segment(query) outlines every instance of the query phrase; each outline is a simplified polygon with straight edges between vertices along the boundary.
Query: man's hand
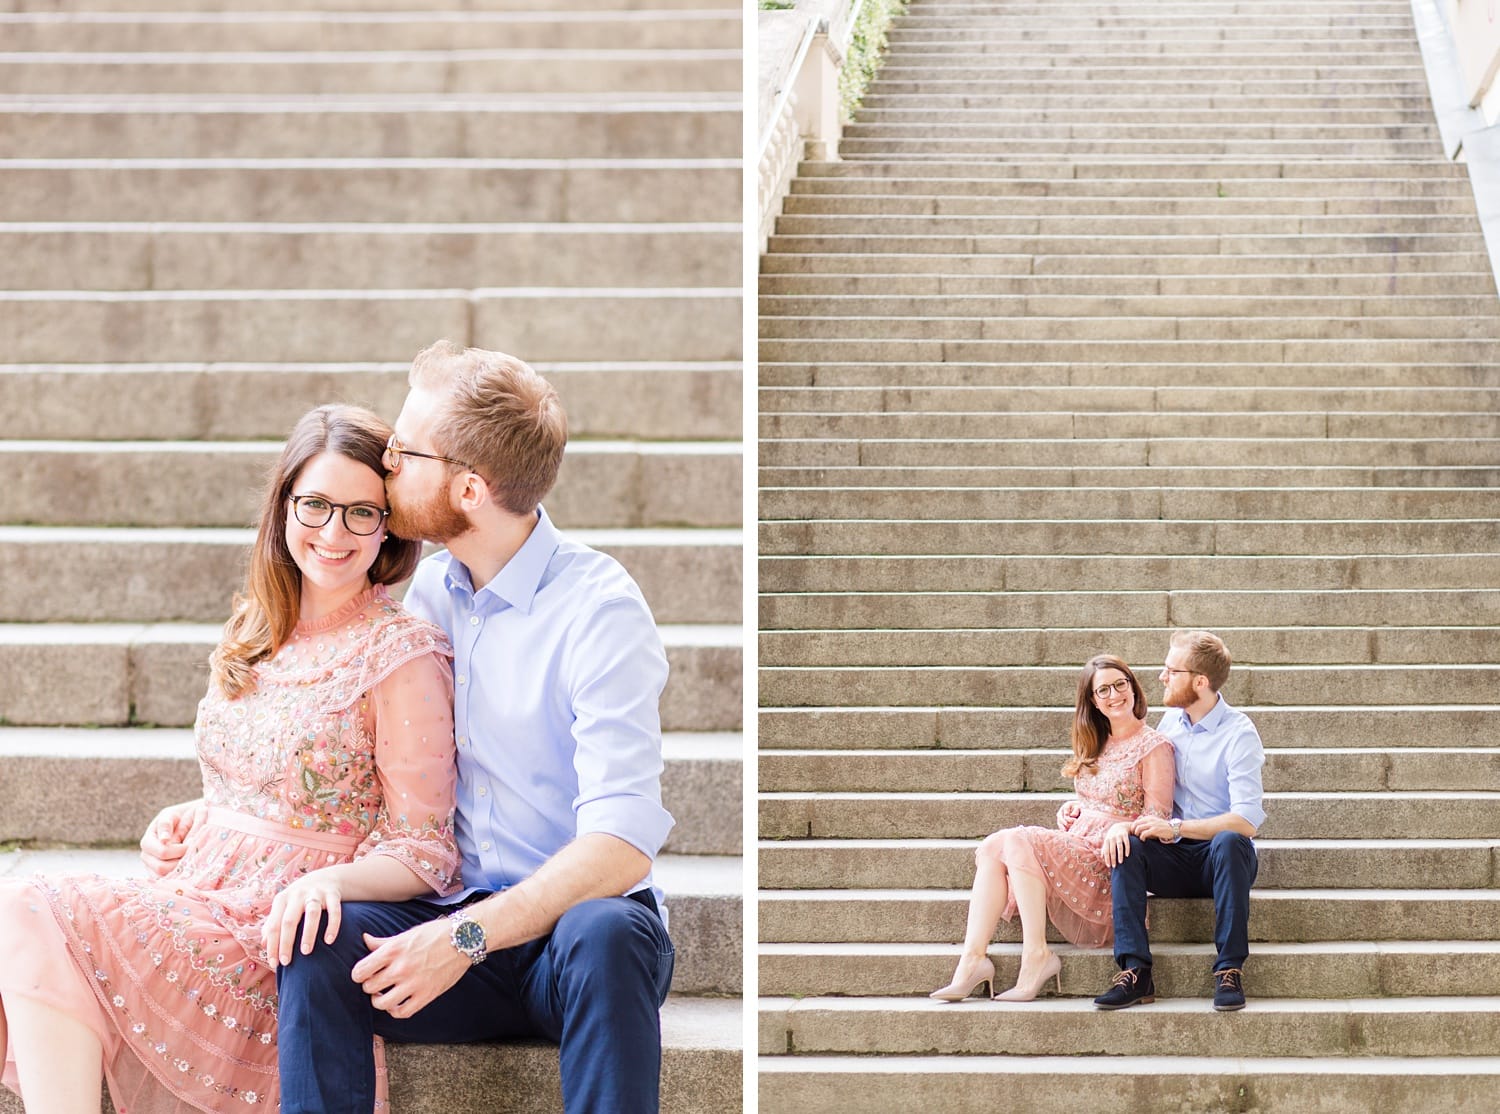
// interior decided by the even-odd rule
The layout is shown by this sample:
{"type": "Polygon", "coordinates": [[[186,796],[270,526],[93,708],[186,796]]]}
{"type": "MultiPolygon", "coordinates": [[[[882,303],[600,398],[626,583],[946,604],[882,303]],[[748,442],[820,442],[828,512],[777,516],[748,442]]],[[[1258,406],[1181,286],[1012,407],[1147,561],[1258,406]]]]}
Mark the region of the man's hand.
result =
{"type": "Polygon", "coordinates": [[[1065,831],[1069,830],[1072,824],[1080,816],[1082,811],[1080,802],[1073,800],[1067,800],[1060,806],[1057,816],[1057,823],[1060,830],[1065,831]]]}
{"type": "Polygon", "coordinates": [[[1164,843],[1172,843],[1176,838],[1172,828],[1168,821],[1154,816],[1141,815],[1131,825],[1132,832],[1141,840],[1154,839],[1164,843]]]}
{"type": "Polygon", "coordinates": [[[1112,868],[1123,862],[1129,856],[1129,837],[1131,833],[1131,827],[1128,823],[1122,822],[1113,825],[1106,833],[1101,851],[1105,863],[1112,868]]]}
{"type": "Polygon", "coordinates": [[[166,807],[149,823],[140,843],[142,862],[153,875],[161,876],[170,871],[185,853],[185,842],[190,832],[206,818],[207,806],[202,799],[166,807]]]}
{"type": "Polygon", "coordinates": [[[469,958],[451,944],[451,925],[446,917],[413,928],[395,937],[380,938],[365,934],[364,941],[372,952],[353,967],[351,976],[370,996],[372,1005],[397,1018],[411,1017],[457,983],[472,965],[469,958]]]}

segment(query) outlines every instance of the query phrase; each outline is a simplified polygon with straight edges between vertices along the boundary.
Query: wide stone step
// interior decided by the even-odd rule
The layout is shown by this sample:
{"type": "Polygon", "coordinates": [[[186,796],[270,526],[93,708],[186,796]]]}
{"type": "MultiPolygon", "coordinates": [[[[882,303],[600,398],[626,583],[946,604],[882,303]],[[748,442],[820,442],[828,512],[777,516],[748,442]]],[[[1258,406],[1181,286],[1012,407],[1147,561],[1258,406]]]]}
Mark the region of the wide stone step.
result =
{"type": "MultiPolygon", "coordinates": [[[[878,218],[849,218],[866,224],[839,225],[837,217],[783,218],[769,243],[771,252],[806,254],[844,252],[874,257],[884,253],[961,255],[979,253],[1085,257],[1090,269],[1079,273],[1101,273],[1109,256],[1129,256],[1132,271],[1135,257],[1145,255],[1189,257],[1195,262],[1189,273],[1214,273],[1213,267],[1203,266],[1201,257],[1246,255],[1277,258],[1289,255],[1307,257],[1392,253],[1392,240],[1377,233],[1220,232],[1216,222],[1195,233],[1133,233],[1122,227],[1114,235],[1031,231],[968,233],[959,229],[945,233],[935,217],[903,234],[899,228],[883,228],[878,218]],[[789,231],[781,227],[800,229],[805,220],[827,231],[789,231]]],[[[1470,221],[1457,231],[1405,232],[1399,240],[1401,254],[1472,254],[1478,252],[1483,238],[1470,221]]],[[[924,221],[897,217],[890,221],[924,221]]]]}
{"type": "Polygon", "coordinates": [[[1128,584],[1131,591],[1238,590],[1251,583],[1259,590],[1380,590],[1459,589],[1500,580],[1500,548],[1495,553],[1319,558],[1306,556],[1176,557],[1071,556],[1056,554],[1001,556],[939,556],[763,557],[759,564],[759,589],[764,594],[795,592],[902,592],[971,591],[981,587],[993,591],[1090,591],[1102,584],[1128,584]]]}
{"type": "Polygon", "coordinates": [[[761,999],[761,1054],[878,1053],[913,1054],[1054,1055],[1093,1052],[1121,1056],[1151,1056],[1165,1049],[1212,1054],[1230,1037],[1237,1055],[1283,1057],[1453,1055],[1494,1057],[1500,1049],[1499,998],[1474,996],[1328,1001],[1264,998],[1228,1019],[1217,1017],[1204,1001],[1192,999],[1159,1000],[1153,1007],[1114,1013],[1097,1010],[1087,998],[1029,1003],[982,1003],[958,1007],[921,998],[867,998],[761,999]]]}
{"type": "Polygon", "coordinates": [[[1087,199],[1102,206],[1118,206],[1150,199],[1162,202],[1184,200],[1238,208],[1241,201],[1309,203],[1323,206],[1326,212],[1357,211],[1375,198],[1391,201],[1430,199],[1460,204],[1472,198],[1472,189],[1465,178],[1381,176],[1378,167],[1369,167],[1365,176],[1317,179],[1272,177],[1184,177],[1076,178],[1066,174],[1031,178],[982,176],[967,166],[950,168],[947,174],[923,175],[919,166],[910,177],[898,177],[889,164],[803,162],[792,182],[789,200],[815,197],[852,196],[1010,199],[1022,204],[1062,203],[1087,199]]]}
{"type": "Polygon", "coordinates": [[[631,160],[426,159],[397,157],[382,159],[185,159],[181,158],[55,159],[20,158],[0,160],[0,218],[9,221],[152,221],[163,217],[162,197],[172,197],[170,214],[176,221],[338,221],[355,212],[371,222],[430,221],[435,213],[453,222],[731,222],[740,219],[740,169],[735,159],[631,160]]]}
{"type": "MultiPolygon", "coordinates": [[[[1394,940],[1500,940],[1500,889],[1333,889],[1251,890],[1249,931],[1254,959],[1255,943],[1292,943],[1324,940],[1367,943],[1394,940]]],[[[759,896],[759,938],[762,943],[959,943],[963,934],[969,895],[968,887],[949,890],[870,889],[827,892],[762,891],[759,896]]],[[[1201,943],[1213,940],[1213,912],[1211,899],[1149,899],[1152,943],[1201,943]]],[[[996,938],[1007,943],[1020,942],[1019,924],[1001,922],[996,938]]],[[[1049,927],[1048,939],[1056,943],[1062,939],[1049,927]]],[[[1465,1047],[1462,1040],[1449,1049],[1465,1047]]]]}
{"type": "MultiPolygon", "coordinates": [[[[1036,749],[1057,747],[1068,739],[1073,715],[1072,706],[1017,708],[887,708],[850,706],[835,708],[762,709],[759,714],[759,745],[763,751],[815,749],[1036,749]]],[[[1494,709],[1489,705],[1420,704],[1372,709],[1360,704],[1324,704],[1289,707],[1240,706],[1254,722],[1263,740],[1273,748],[1326,748],[1347,742],[1352,747],[1400,750],[1431,747],[1467,747],[1483,737],[1494,709]]],[[[1136,659],[1154,665],[1156,654],[1136,659]]],[[[1158,654],[1165,645],[1164,636],[1158,644],[1158,654]]],[[[1230,695],[1237,681],[1232,679],[1228,688],[1230,695]]]]}
{"type": "Polygon", "coordinates": [[[987,193],[982,195],[949,194],[947,187],[921,189],[921,183],[887,183],[883,186],[903,185],[901,192],[795,192],[784,201],[783,213],[789,216],[911,216],[1007,218],[1042,217],[1054,223],[1063,219],[1127,218],[1162,221],[1172,218],[1212,218],[1232,221],[1270,217],[1290,221],[1315,218],[1388,217],[1476,217],[1472,198],[1458,192],[1436,197],[1373,196],[1335,199],[1316,196],[1274,197],[1222,197],[1199,186],[1192,195],[1090,196],[1023,196],[987,193]]]}
{"type": "MultiPolygon", "coordinates": [[[[1439,941],[1330,942],[1303,944],[1259,944],[1246,974],[1246,986],[1252,998],[1323,999],[1485,996],[1500,971],[1500,945],[1495,942],[1439,941]]],[[[957,949],[950,944],[762,944],[759,950],[760,993],[768,997],[870,997],[923,996],[950,981],[957,959],[957,949]]],[[[1212,944],[1166,944],[1153,947],[1153,981],[1160,998],[1210,998],[1214,984],[1209,972],[1216,954],[1212,944]]],[[[1108,987],[1118,970],[1108,949],[1085,950],[1063,945],[1056,950],[1062,959],[1062,995],[1092,998],[1108,987]]],[[[1015,983],[1019,973],[1020,947],[1005,943],[989,950],[996,967],[995,994],[1015,983]]]]}
{"type": "MultiPolygon", "coordinates": [[[[135,844],[161,805],[203,795],[191,729],[122,727],[0,727],[0,762],[5,763],[6,784],[12,788],[0,808],[0,841],[21,841],[28,844],[135,844]]],[[[741,832],[742,737],[733,733],[678,733],[664,735],[660,799],[676,820],[666,848],[676,855],[739,855],[741,832]]]]}
{"type": "MultiPolygon", "coordinates": [[[[816,793],[761,793],[759,804],[759,832],[766,839],[882,839],[909,838],[982,839],[993,831],[1020,824],[1055,828],[1056,810],[1070,795],[1063,793],[839,793],[820,791],[816,793]]],[[[1412,791],[1394,792],[1268,792],[1263,802],[1269,817],[1259,830],[1269,837],[1284,839],[1379,838],[1391,832],[1442,832],[1449,838],[1500,839],[1499,791],[1412,791]]]]}
{"type": "MultiPolygon", "coordinates": [[[[227,618],[230,598],[243,584],[245,561],[255,534],[249,529],[128,528],[0,526],[0,564],[9,574],[0,581],[0,615],[13,622],[88,622],[104,617],[114,622],[219,621],[227,618]],[[71,570],[65,585],[52,576],[57,567],[71,570]],[[122,579],[117,571],[128,565],[132,574],[122,579]]],[[[737,623],[741,619],[742,535],[738,530],[576,530],[568,536],[616,557],[639,583],[656,620],[662,623],[737,623]]]]}
{"type": "MultiPolygon", "coordinates": [[[[934,487],[918,482],[899,487],[761,488],[761,515],[767,519],[908,517],[915,500],[920,516],[933,519],[1095,517],[1205,519],[1351,519],[1363,515],[1394,518],[1500,518],[1500,493],[1480,488],[1271,488],[1228,491],[1205,487],[1164,490],[1154,487],[1122,488],[1031,488],[1027,489],[934,487]]],[[[1491,435],[1500,431],[1500,413],[1474,424],[1491,435]]]]}
{"type": "Polygon", "coordinates": [[[738,92],[739,51],[724,34],[712,36],[717,47],[674,48],[666,43],[706,39],[691,24],[670,36],[657,27],[647,34],[629,28],[620,43],[601,43],[596,27],[574,47],[543,49],[520,42],[502,49],[400,49],[398,44],[297,49],[296,38],[273,46],[236,49],[227,44],[209,50],[160,49],[154,42],[94,51],[70,38],[41,53],[0,53],[0,95],[96,94],[305,95],[328,94],[566,94],[611,92],[616,94],[738,92]],[[658,45],[632,48],[630,40],[658,45]]]}
{"type": "Polygon", "coordinates": [[[1303,521],[1238,522],[1222,520],[1197,522],[1132,520],[1110,517],[1092,521],[1006,519],[985,521],[947,520],[938,531],[930,520],[892,519],[877,523],[835,520],[768,522],[760,524],[760,553],[791,555],[1064,553],[1074,555],[1120,554],[1181,555],[1250,555],[1263,554],[1348,555],[1491,551],[1494,541],[1493,522],[1473,519],[1351,519],[1341,521],[1337,531],[1329,530],[1326,523],[1303,521]]]}
{"type": "Polygon", "coordinates": [[[856,252],[842,239],[784,241],[772,236],[771,253],[761,258],[762,274],[903,274],[968,276],[1063,275],[1136,275],[1147,285],[1157,276],[1188,276],[1194,279],[1255,275],[1304,277],[1377,274],[1388,278],[1394,275],[1472,273],[1487,266],[1487,257],[1475,250],[1438,250],[1381,256],[1369,253],[1222,255],[1207,244],[1208,254],[1125,254],[1103,255],[1030,254],[1019,251],[972,253],[967,245],[958,253],[928,249],[925,241],[856,252]]]}
{"type": "MultiPolygon", "coordinates": [[[[760,666],[1018,666],[1063,665],[1076,667],[1104,648],[1150,673],[1164,653],[1169,631],[1164,628],[1050,628],[1006,628],[1003,639],[985,629],[865,630],[816,629],[763,630],[758,637],[760,666]]],[[[1500,630],[1484,627],[1427,626],[1393,627],[1340,625],[1324,627],[1216,627],[1216,631],[1231,647],[1237,664],[1301,665],[1371,663],[1439,666],[1489,660],[1500,630]]]]}
{"type": "Polygon", "coordinates": [[[901,488],[1089,488],[1118,486],[1123,489],[1159,484],[1167,495],[1179,488],[1263,489],[1268,488],[1402,487],[1467,488],[1493,487],[1500,483],[1500,467],[1452,468],[1447,469],[1331,467],[1198,468],[1058,467],[1016,468],[863,465],[856,467],[766,467],[759,470],[760,484],[766,488],[901,488]]]}
{"type": "MultiPolygon", "coordinates": [[[[309,408],[334,400],[351,400],[390,417],[398,413],[407,392],[410,363],[381,364],[0,364],[0,414],[25,415],[24,429],[6,430],[32,439],[220,441],[281,438],[309,408]]],[[[576,451],[586,451],[583,438],[736,439],[741,437],[742,376],[738,363],[657,363],[605,362],[533,365],[559,390],[576,451]]]]}
{"type": "Polygon", "coordinates": [[[1500,1058],[1450,1056],[1233,1058],[1204,1055],[1165,1056],[1153,1054],[1141,1057],[1112,1055],[1039,1057],[987,1056],[764,1056],[758,1061],[759,1093],[764,1109],[795,1109],[810,1114],[833,1114],[847,1109],[848,1096],[857,1093],[864,1114],[898,1114],[930,1107],[952,1114],[992,1114],[1024,1089],[1027,1110],[1036,1114],[1072,1114],[1082,1106],[1144,1114],[1163,1109],[1231,1110],[1250,1095],[1261,1114],[1305,1114],[1313,1100],[1328,1114],[1366,1114],[1371,1110],[1466,1109],[1483,1102],[1500,1081],[1500,1058]],[[1139,1097],[1129,1098],[1143,1077],[1151,1082],[1139,1097]]]}
{"type": "Polygon", "coordinates": [[[120,12],[9,13],[0,16],[7,52],[196,52],[441,50],[458,48],[559,49],[643,49],[738,48],[743,23],[734,13],[720,10],[550,12],[531,11],[247,12],[189,12],[151,17],[120,12]]]}
{"type": "Polygon", "coordinates": [[[865,212],[786,213],[777,220],[777,233],[784,236],[831,236],[835,235],[948,237],[959,236],[994,237],[1036,236],[1058,241],[1054,251],[1077,249],[1076,237],[1150,237],[1177,238],[1216,235],[1223,237],[1226,249],[1235,250],[1250,237],[1298,237],[1329,238],[1371,234],[1410,237],[1479,232],[1472,213],[1447,215],[1424,212],[1383,214],[1213,213],[1144,214],[1127,212],[1086,215],[1044,213],[988,215],[959,212],[884,212],[877,209],[865,212]]]}
{"type": "MultiPolygon", "coordinates": [[[[1418,156],[1432,149],[1437,139],[1435,131],[1431,137],[1387,140],[1365,136],[1310,137],[1305,139],[1178,139],[1136,140],[1085,139],[1071,140],[943,139],[939,147],[930,139],[918,136],[867,138],[849,135],[841,141],[841,153],[848,158],[913,158],[987,160],[1008,157],[1022,158],[1125,159],[1162,155],[1191,156],[1206,160],[1256,158],[1269,159],[1303,159],[1324,156],[1346,158],[1365,149],[1375,160],[1418,156]]],[[[1111,80],[1113,74],[1100,73],[1098,80],[1111,80]]]]}
{"type": "MultiPolygon", "coordinates": [[[[1369,361],[1375,363],[1411,362],[1466,363],[1500,357],[1500,343],[1489,339],[1445,339],[1424,326],[1414,327],[1412,336],[1369,339],[1357,336],[1366,324],[1350,325],[1356,336],[1339,338],[1336,324],[1325,322],[1310,328],[1333,335],[1317,338],[1264,339],[1253,337],[1250,323],[1231,318],[1166,324],[1169,330],[1190,330],[1201,335],[1187,339],[1140,339],[1118,335],[1122,330],[1105,327],[1100,339],[1080,340],[1071,338],[1065,325],[1058,323],[1054,336],[1031,339],[956,339],[940,335],[921,340],[848,337],[816,338],[798,337],[762,338],[757,348],[761,356],[771,361],[930,363],[934,362],[1063,363],[1112,358],[1127,362],[1212,363],[1254,363],[1281,360],[1297,363],[1369,361]],[[1244,334],[1244,339],[1225,339],[1214,331],[1221,322],[1229,332],[1244,334]]],[[[1138,333],[1163,332],[1161,324],[1147,322],[1132,330],[1138,333]]],[[[1479,322],[1465,324],[1465,330],[1481,331],[1479,322]]],[[[990,333],[1003,333],[1001,322],[990,327],[990,333]]],[[[770,330],[771,322],[762,322],[762,331],[770,330]]]]}
{"type": "MultiPolygon", "coordinates": [[[[672,989],[679,994],[739,994],[741,981],[741,861],[730,856],[696,856],[667,853],[657,859],[653,869],[654,881],[665,891],[676,955],[672,989]]],[[[0,877],[23,878],[36,874],[95,873],[114,878],[145,875],[136,850],[71,849],[10,851],[0,856],[0,877]]],[[[144,805],[136,839],[159,805],[187,799],[201,792],[201,783],[196,782],[179,797],[157,797],[144,805]]]]}
{"type": "MultiPolygon", "coordinates": [[[[1003,630],[1091,625],[1207,628],[1259,625],[1289,627],[1440,625],[1490,628],[1500,624],[1500,590],[1470,587],[1459,589],[1352,589],[1341,591],[1288,589],[1046,592],[984,591],[885,593],[864,592],[763,594],[759,613],[763,630],[837,629],[854,630],[1003,630]]],[[[936,667],[921,671],[858,669],[836,674],[824,671],[776,676],[774,705],[840,703],[830,686],[850,684],[845,696],[854,699],[856,690],[873,698],[858,703],[906,705],[917,703],[997,703],[984,692],[998,679],[981,670],[936,667]],[[917,688],[934,693],[932,700],[918,700],[917,688]],[[796,692],[806,692],[808,700],[795,699],[796,692]]],[[[1330,679],[1317,670],[1306,678],[1282,672],[1275,675],[1276,703],[1300,703],[1288,694],[1306,683],[1316,688],[1330,679]]],[[[1422,689],[1421,671],[1392,667],[1396,672],[1361,684],[1376,690],[1389,683],[1422,689]]],[[[1451,684],[1484,686],[1489,680],[1475,676],[1451,684]]],[[[1026,703],[1017,693],[1011,693],[1003,703],[1026,703]]],[[[1391,698],[1378,703],[1405,703],[1407,699],[1391,698]]]]}
{"type": "Polygon", "coordinates": [[[1093,319],[1229,317],[1239,314],[1264,318],[1430,318],[1433,330],[1444,336],[1456,317],[1486,319],[1500,316],[1495,295],[1487,292],[1467,296],[1398,294],[1359,297],[1329,293],[1292,296],[1261,296],[1246,294],[1120,294],[1070,293],[962,294],[955,292],[927,296],[904,292],[892,294],[763,295],[759,302],[761,317],[818,318],[895,318],[903,331],[920,319],[952,320],[963,326],[967,319],[1006,318],[1009,325],[1020,326],[1019,318],[1056,318],[1093,319]]]}
{"type": "MultiPolygon", "coordinates": [[[[1077,164],[1042,161],[975,164],[968,162],[946,164],[931,160],[916,160],[867,163],[856,160],[821,161],[809,160],[798,164],[799,177],[860,178],[910,178],[1019,179],[1056,178],[1086,180],[1164,180],[1207,179],[1233,190],[1237,179],[1265,180],[1269,177],[1308,181],[1363,179],[1372,182],[1419,179],[1444,179],[1467,184],[1467,170],[1460,164],[1426,157],[1402,160],[1352,160],[1328,159],[1269,165],[1263,161],[1224,163],[1163,159],[1144,160],[1126,164],[1077,164]]],[[[1310,86],[1308,91],[1326,95],[1328,90],[1310,86]]],[[[1376,88],[1388,89],[1381,79],[1376,79],[1376,88]]],[[[1278,182],[1276,189],[1289,188],[1285,182],[1278,182]]],[[[961,75],[951,80],[963,82],[961,75]]]]}
{"type": "MultiPolygon", "coordinates": [[[[0,624],[0,674],[9,680],[0,695],[0,716],[10,725],[59,726],[184,726],[192,723],[207,682],[207,660],[221,630],[213,624],[0,624]]],[[[738,731],[742,709],[742,631],[738,626],[670,625],[661,628],[671,672],[661,703],[662,727],[668,731],[738,731]]]]}
{"type": "MultiPolygon", "coordinates": [[[[1232,392],[1255,387],[1259,393],[1242,397],[1255,399],[1260,409],[1272,408],[1264,400],[1284,397],[1286,389],[1411,389],[1493,388],[1500,384],[1500,371],[1477,363],[1425,363],[1381,364],[1287,363],[1273,364],[1222,362],[1209,369],[1197,364],[1111,362],[1099,364],[1057,362],[1013,366],[977,363],[920,363],[897,366],[858,362],[826,363],[784,360],[759,362],[759,381],[762,386],[887,387],[898,389],[1002,386],[1019,389],[1017,398],[1031,397],[1024,393],[1065,386],[1084,390],[1083,398],[1096,397],[1099,389],[1156,389],[1158,399],[1190,400],[1178,392],[1203,392],[1202,398],[1232,397],[1232,392]]],[[[1178,404],[1173,410],[1194,408],[1178,404]]]]}
{"type": "Polygon", "coordinates": [[[1386,276],[1363,274],[1275,276],[1270,275],[1166,277],[1115,275],[1027,275],[855,274],[851,275],[787,274],[761,276],[761,296],[829,296],[934,298],[939,296],[1000,298],[1029,296],[1114,297],[1140,298],[1190,296],[1252,299],[1273,296],[1283,298],[1363,299],[1376,307],[1406,298],[1464,301],[1482,295],[1494,297],[1494,276],[1483,272],[1386,276]]]}
{"type": "Polygon", "coordinates": [[[704,94],[695,99],[623,101],[618,97],[541,104],[524,96],[514,101],[489,97],[457,103],[450,98],[316,99],[260,98],[253,100],[136,98],[0,101],[0,158],[201,157],[226,158],[583,158],[692,159],[710,156],[730,157],[740,148],[741,109],[727,94],[704,94]]]}
{"type": "MultiPolygon", "coordinates": [[[[739,277],[739,223],[640,224],[514,223],[259,223],[0,223],[0,289],[50,291],[219,291],[460,289],[484,274],[502,275],[514,287],[585,287],[594,290],[595,312],[619,313],[604,303],[606,288],[732,287],[739,277]]],[[[682,334],[687,322],[673,320],[674,309],[664,304],[648,311],[666,335],[682,334]]],[[[694,302],[689,294],[674,311],[690,319],[713,310],[694,302]]],[[[567,293],[552,289],[550,298],[576,321],[582,307],[568,305],[567,293]]]]}
{"type": "Polygon", "coordinates": [[[68,291],[14,291],[0,293],[0,334],[12,339],[7,358],[17,363],[200,362],[363,362],[408,360],[438,336],[509,352],[523,352],[540,363],[567,361],[717,361],[738,359],[741,315],[738,288],[699,289],[642,288],[601,290],[533,288],[461,290],[225,290],[118,292],[68,291]],[[644,319],[664,321],[661,333],[640,328],[644,319]],[[590,321],[591,329],[578,329],[580,319],[590,321]]]}
{"type": "MultiPolygon", "coordinates": [[[[0,441],[0,458],[14,468],[4,514],[10,521],[50,526],[245,526],[256,518],[266,476],[282,449],[278,442],[106,442],[0,441]]],[[[738,444],[709,442],[575,442],[563,463],[558,486],[548,498],[549,512],[569,527],[733,527],[739,523],[742,462],[738,444]]]]}
{"type": "MultiPolygon", "coordinates": [[[[1500,841],[1481,839],[1329,839],[1295,840],[1256,839],[1258,869],[1255,884],[1261,890],[1312,888],[1341,889],[1483,889],[1497,886],[1500,841]]],[[[758,847],[758,883],[762,890],[825,890],[833,878],[846,888],[965,889],[974,883],[974,840],[918,839],[882,840],[809,840],[761,841],[758,847]]],[[[1485,985],[1460,971],[1451,972],[1452,984],[1485,985]]],[[[1309,996],[1342,996],[1318,987],[1319,979],[1308,980],[1309,996]]],[[[1500,952],[1500,943],[1492,943],[1484,950],[1500,952]]],[[[783,992],[763,987],[769,993],[783,992]]]]}
{"type": "MultiPolygon", "coordinates": [[[[90,0],[89,12],[150,12],[187,11],[198,13],[229,11],[241,14],[257,11],[289,12],[310,11],[323,13],[341,11],[373,12],[382,11],[410,12],[412,0],[90,0]]],[[[739,5],[729,0],[548,0],[546,10],[550,12],[577,11],[687,10],[738,9],[739,5]]],[[[511,11],[536,12],[537,0],[424,0],[423,9],[429,11],[511,11]]],[[[0,11],[33,13],[71,11],[74,7],[59,0],[3,0],[0,11]]]]}

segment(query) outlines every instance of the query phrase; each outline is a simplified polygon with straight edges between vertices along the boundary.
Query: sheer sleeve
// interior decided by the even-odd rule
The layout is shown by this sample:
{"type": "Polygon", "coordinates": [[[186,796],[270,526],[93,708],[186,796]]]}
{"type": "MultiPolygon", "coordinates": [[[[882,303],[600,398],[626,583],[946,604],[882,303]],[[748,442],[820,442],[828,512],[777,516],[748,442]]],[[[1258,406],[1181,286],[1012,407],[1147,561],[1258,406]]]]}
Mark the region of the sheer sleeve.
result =
{"type": "Polygon", "coordinates": [[[459,858],[453,826],[456,781],[451,664],[440,653],[424,653],[398,666],[378,682],[371,691],[370,708],[377,771],[383,793],[383,803],[372,830],[356,852],[355,859],[374,853],[397,858],[442,896],[459,889],[459,858]]]}
{"type": "Polygon", "coordinates": [[[1173,745],[1164,739],[1161,744],[1154,747],[1141,759],[1141,777],[1144,796],[1143,814],[1165,819],[1171,816],[1175,783],[1175,759],[1173,745]]]}

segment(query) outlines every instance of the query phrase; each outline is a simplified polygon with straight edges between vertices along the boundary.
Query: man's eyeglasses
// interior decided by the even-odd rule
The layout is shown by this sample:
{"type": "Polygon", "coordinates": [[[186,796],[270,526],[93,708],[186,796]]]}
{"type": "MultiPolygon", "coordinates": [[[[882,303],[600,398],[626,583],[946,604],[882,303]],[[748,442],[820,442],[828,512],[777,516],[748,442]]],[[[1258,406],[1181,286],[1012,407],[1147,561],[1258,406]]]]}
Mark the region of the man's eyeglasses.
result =
{"type": "Polygon", "coordinates": [[[451,464],[467,470],[473,470],[470,464],[451,457],[408,449],[401,445],[396,436],[392,435],[389,439],[383,455],[383,463],[390,473],[398,472],[404,457],[410,457],[435,460],[451,464]]]}
{"type": "Polygon", "coordinates": [[[1162,674],[1169,676],[1181,673],[1192,675],[1203,675],[1196,671],[1184,669],[1175,669],[1168,667],[1163,667],[1162,674]]]}
{"type": "Polygon", "coordinates": [[[1124,694],[1132,688],[1129,679],[1123,678],[1115,682],[1102,684],[1093,689],[1094,695],[1101,700],[1115,693],[1124,694]]]}
{"type": "Polygon", "coordinates": [[[318,529],[327,524],[336,510],[342,512],[342,520],[345,527],[350,533],[360,536],[368,536],[376,533],[389,513],[387,509],[372,503],[336,504],[319,495],[304,494],[289,496],[296,518],[304,526],[310,529],[318,529]]]}

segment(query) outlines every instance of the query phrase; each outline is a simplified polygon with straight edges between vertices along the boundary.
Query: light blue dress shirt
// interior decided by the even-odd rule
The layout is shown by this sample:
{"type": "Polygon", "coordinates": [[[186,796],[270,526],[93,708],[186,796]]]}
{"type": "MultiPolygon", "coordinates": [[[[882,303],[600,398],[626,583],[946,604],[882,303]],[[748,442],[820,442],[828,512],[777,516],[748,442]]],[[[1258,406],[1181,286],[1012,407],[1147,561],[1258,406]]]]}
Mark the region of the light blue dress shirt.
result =
{"type": "MultiPolygon", "coordinates": [[[[662,748],[658,703],[669,672],[665,652],[651,613],[635,582],[614,559],[563,537],[541,508],[531,536],[491,582],[475,592],[467,567],[444,551],[422,561],[404,601],[407,609],[442,626],[454,646],[454,719],[457,753],[456,832],[465,889],[444,901],[456,901],[477,889],[497,891],[521,882],[576,836],[599,832],[617,836],[654,860],[674,823],[661,803],[662,748]]],[[[660,907],[663,898],[649,875],[630,892],[650,887],[660,907]]]]}
{"type": "Polygon", "coordinates": [[[1184,710],[1170,707],[1162,716],[1157,729],[1174,743],[1176,774],[1172,815],[1184,819],[1203,819],[1234,811],[1258,829],[1267,817],[1262,805],[1262,768],[1265,756],[1259,734],[1248,716],[1230,706],[1221,694],[1215,706],[1195,724],[1190,722],[1184,710]]]}

